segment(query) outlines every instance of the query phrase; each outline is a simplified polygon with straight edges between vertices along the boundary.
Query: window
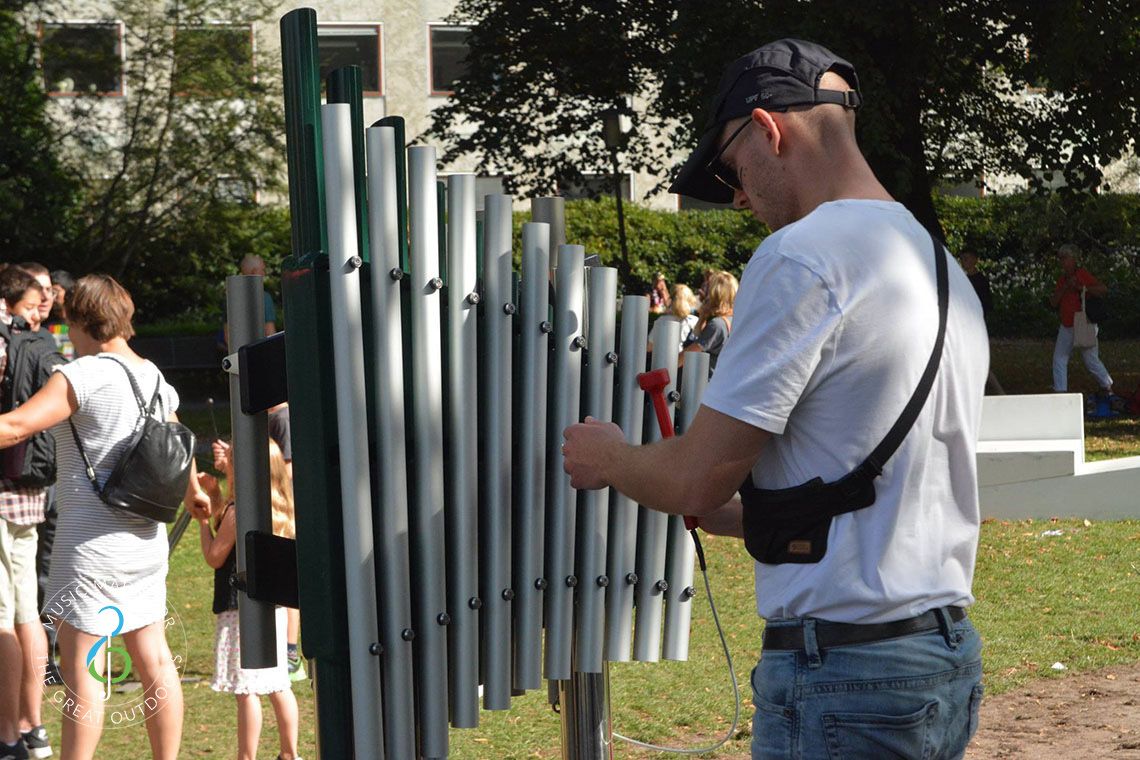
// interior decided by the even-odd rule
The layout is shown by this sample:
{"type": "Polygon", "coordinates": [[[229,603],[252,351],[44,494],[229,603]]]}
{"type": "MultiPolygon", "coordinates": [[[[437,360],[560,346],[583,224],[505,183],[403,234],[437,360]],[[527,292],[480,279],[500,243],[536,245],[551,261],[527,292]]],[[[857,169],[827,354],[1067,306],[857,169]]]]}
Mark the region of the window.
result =
{"type": "Polygon", "coordinates": [[[40,31],[41,56],[45,88],[49,94],[57,95],[97,94],[102,95],[121,95],[123,91],[123,72],[121,35],[121,26],[116,23],[63,23],[42,25],[40,31]]]}
{"type": "MultiPolygon", "coordinates": [[[[568,200],[608,198],[612,198],[614,194],[614,179],[612,174],[583,173],[581,181],[564,181],[559,183],[559,190],[561,195],[568,200]]],[[[631,177],[624,172],[621,176],[621,195],[623,200],[627,201],[631,200],[631,177]]]]}
{"type": "Polygon", "coordinates": [[[714,203],[683,195],[678,195],[678,210],[709,210],[732,209],[732,203],[714,203]]]}
{"type": "Polygon", "coordinates": [[[470,30],[465,27],[451,27],[434,25],[429,27],[430,90],[432,95],[451,95],[454,91],[454,84],[466,71],[467,40],[470,30]]]}
{"type": "Polygon", "coordinates": [[[251,28],[247,26],[201,25],[176,28],[174,39],[174,92],[183,95],[214,97],[232,97],[243,91],[253,80],[253,40],[251,28]]]}
{"type": "Polygon", "coordinates": [[[325,82],[330,71],[350,65],[358,65],[362,71],[362,87],[364,95],[378,96],[383,95],[381,59],[381,26],[377,24],[363,25],[323,26],[318,27],[318,42],[319,74],[321,82],[325,82]]]}

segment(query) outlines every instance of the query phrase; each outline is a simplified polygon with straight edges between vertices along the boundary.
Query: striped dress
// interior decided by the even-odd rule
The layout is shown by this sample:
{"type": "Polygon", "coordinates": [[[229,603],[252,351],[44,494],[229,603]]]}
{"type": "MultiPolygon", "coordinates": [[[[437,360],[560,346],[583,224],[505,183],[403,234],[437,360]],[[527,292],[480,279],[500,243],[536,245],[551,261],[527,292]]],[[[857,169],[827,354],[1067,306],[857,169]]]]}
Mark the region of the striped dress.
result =
{"type": "MultiPolygon", "coordinates": [[[[44,613],[96,636],[133,631],[166,617],[166,578],[168,567],[168,547],[166,525],[105,505],[95,492],[66,421],[52,429],[57,444],[57,480],[58,520],[48,586],[45,594],[44,613]],[[117,607],[122,619],[113,612],[107,606],[117,607]]],[[[67,378],[79,404],[71,418],[101,485],[111,474],[138,423],[139,410],[123,367],[102,355],[83,357],[55,369],[67,378]]],[[[128,364],[147,403],[160,383],[160,402],[154,416],[164,418],[178,408],[178,395],[149,360],[141,365],[128,364]]]]}

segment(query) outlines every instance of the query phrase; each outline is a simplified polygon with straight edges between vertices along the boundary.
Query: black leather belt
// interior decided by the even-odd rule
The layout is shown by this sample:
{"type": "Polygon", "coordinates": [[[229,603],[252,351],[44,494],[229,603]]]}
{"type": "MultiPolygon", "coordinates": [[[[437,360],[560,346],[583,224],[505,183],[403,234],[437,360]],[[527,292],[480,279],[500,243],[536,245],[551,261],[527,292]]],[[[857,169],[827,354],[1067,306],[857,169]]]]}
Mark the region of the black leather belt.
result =
{"type": "MultiPolygon", "coordinates": [[[[815,628],[817,646],[821,649],[840,646],[870,643],[936,629],[940,626],[935,612],[931,610],[921,615],[902,620],[875,624],[855,624],[817,621],[815,628]]],[[[763,650],[786,651],[804,650],[803,627],[798,626],[786,626],[766,627],[763,632],[763,650]]],[[[948,607],[949,617],[957,623],[967,616],[963,607],[948,607]]]]}

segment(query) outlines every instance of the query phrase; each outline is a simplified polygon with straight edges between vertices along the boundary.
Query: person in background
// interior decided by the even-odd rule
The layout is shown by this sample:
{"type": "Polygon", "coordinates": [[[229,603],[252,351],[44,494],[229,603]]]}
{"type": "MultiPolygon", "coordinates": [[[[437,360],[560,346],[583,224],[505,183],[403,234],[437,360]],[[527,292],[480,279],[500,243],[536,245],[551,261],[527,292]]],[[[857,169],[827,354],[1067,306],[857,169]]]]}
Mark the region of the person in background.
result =
{"type": "MultiPolygon", "coordinates": [[[[210,497],[210,516],[199,517],[201,550],[206,563],[215,570],[213,611],[216,616],[215,669],[211,687],[215,691],[234,694],[237,702],[238,760],[256,760],[262,725],[260,696],[268,695],[275,714],[280,742],[279,760],[297,760],[298,726],[298,706],[291,689],[285,654],[286,613],[284,608],[276,607],[277,667],[248,670],[240,666],[240,636],[237,591],[231,581],[236,569],[236,505],[233,498],[224,499],[218,479],[206,473],[198,475],[199,484],[210,497]]],[[[270,471],[270,495],[274,535],[291,538],[295,535],[292,490],[282,453],[272,438],[269,443],[270,471]]],[[[220,441],[214,443],[215,462],[220,463],[227,479],[229,494],[234,494],[233,450],[227,443],[220,441]]]]}
{"type": "MultiPolygon", "coordinates": [[[[36,557],[39,526],[44,520],[49,490],[42,485],[24,485],[0,474],[0,760],[22,760],[29,757],[43,758],[52,755],[51,746],[41,716],[43,666],[48,650],[47,636],[40,621],[36,577],[36,557]]],[[[11,412],[16,406],[16,399],[9,397],[18,388],[28,387],[28,378],[17,381],[9,362],[9,343],[22,329],[27,331],[26,339],[39,340],[31,326],[39,326],[43,289],[39,282],[22,267],[10,266],[0,272],[0,299],[5,305],[4,327],[0,329],[0,375],[4,380],[0,412],[11,412]]],[[[24,453],[20,451],[17,458],[24,461],[24,453]]],[[[22,361],[22,365],[32,367],[28,361],[22,361]]],[[[28,388],[33,394],[37,387],[28,388]]]]}
{"type": "Polygon", "coordinates": [[[685,346],[679,358],[679,367],[684,365],[684,352],[695,351],[702,351],[710,354],[710,373],[715,370],[719,356],[731,333],[735,300],[739,285],[735,276],[728,272],[720,271],[711,274],[708,281],[707,291],[708,295],[699,308],[695,334],[685,346]]]}
{"type": "MultiPolygon", "coordinates": [[[[983,318],[987,323],[987,334],[988,332],[988,317],[992,309],[992,295],[988,276],[978,268],[978,256],[973,251],[967,250],[961,254],[960,259],[964,270],[980,301],[983,311],[983,318]]],[[[987,378],[986,389],[998,395],[1005,395],[1005,391],[996,377],[991,364],[987,378]]],[[[991,358],[993,352],[991,347],[991,358]]]]}
{"type": "MultiPolygon", "coordinates": [[[[1053,391],[1058,392],[1068,392],[1068,364],[1073,348],[1073,326],[1075,313],[1081,310],[1081,294],[1083,289],[1088,295],[1104,297],[1108,288],[1078,264],[1080,250],[1075,244],[1065,243],[1058,248],[1057,253],[1061,269],[1055,288],[1049,299],[1050,306],[1059,310],[1060,323],[1053,358],[1053,391]]],[[[1094,376],[1102,392],[1111,395],[1113,380],[1098,354],[1098,344],[1081,350],[1083,361],[1088,371],[1094,376]]]]}
{"type": "Polygon", "coordinates": [[[74,346],[69,339],[69,329],[66,322],[65,304],[68,295],[75,285],[74,279],[69,272],[62,270],[54,270],[50,274],[52,284],[53,298],[50,314],[44,324],[49,329],[56,340],[60,352],[66,359],[70,360],[74,358],[74,346]]]}
{"type": "MultiPolygon", "coordinates": [[[[103,687],[88,666],[101,676],[105,657],[85,658],[107,645],[108,611],[122,615],[118,627],[142,687],[140,699],[153,699],[159,705],[144,718],[154,760],[176,760],[180,746],[183,720],[182,690],[178,671],[165,637],[168,543],[165,525],[105,504],[91,483],[76,441],[81,439],[98,481],[105,482],[124,452],[138,423],[139,409],[127,373],[142,387],[160,389],[155,417],[177,422],[178,393],[165,382],[158,368],[130,350],[134,304],[127,290],[108,275],[87,275],[78,281],[67,306],[71,336],[80,358],[57,367],[44,387],[16,410],[0,416],[0,448],[9,448],[44,430],[54,429],[58,467],[59,519],[45,607],[57,625],[65,697],[85,711],[83,720],[63,720],[61,745],[68,760],[89,760],[96,756],[104,719],[103,687]]],[[[193,515],[209,509],[208,497],[198,489],[193,461],[184,501],[193,515]]]]}
{"type": "MultiPolygon", "coordinates": [[[[676,322],[680,324],[680,340],[678,346],[678,351],[684,350],[685,343],[695,336],[695,330],[699,317],[693,312],[697,305],[697,300],[691,289],[686,285],[680,283],[673,286],[671,296],[671,304],[668,313],[661,316],[653,323],[654,331],[659,323],[676,322]]],[[[652,330],[647,346],[647,351],[652,352],[654,345],[654,336],[652,330]]]]}
{"type": "Polygon", "coordinates": [[[39,309],[38,320],[34,329],[38,329],[47,322],[54,302],[54,291],[49,270],[43,265],[36,262],[25,262],[17,266],[32,275],[43,291],[39,309]]]}
{"type": "Polygon", "coordinates": [[[666,282],[665,275],[661,272],[657,272],[654,277],[654,282],[649,295],[650,301],[650,313],[655,314],[662,314],[670,307],[671,299],[666,282]]]}

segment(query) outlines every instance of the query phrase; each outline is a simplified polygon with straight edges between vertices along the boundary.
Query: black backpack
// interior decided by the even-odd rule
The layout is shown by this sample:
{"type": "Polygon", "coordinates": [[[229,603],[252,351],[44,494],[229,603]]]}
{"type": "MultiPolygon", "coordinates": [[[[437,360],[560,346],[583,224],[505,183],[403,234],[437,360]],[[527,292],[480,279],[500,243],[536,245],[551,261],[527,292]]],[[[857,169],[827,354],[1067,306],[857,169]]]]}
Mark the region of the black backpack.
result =
{"type": "MultiPolygon", "coordinates": [[[[32,331],[22,318],[14,317],[10,326],[0,325],[0,336],[5,339],[7,359],[0,387],[0,412],[10,412],[26,402],[48,382],[53,368],[66,362],[65,358],[59,353],[53,336],[45,330],[32,331]]],[[[50,432],[43,431],[16,445],[0,451],[0,477],[22,487],[46,487],[56,482],[56,463],[55,440],[50,432]]]]}
{"type": "Polygon", "coordinates": [[[87,476],[100,499],[110,506],[161,522],[174,522],[188,484],[196,437],[188,428],[179,423],[155,419],[153,415],[159,400],[162,380],[160,376],[148,406],[132,373],[125,364],[108,356],[103,356],[119,365],[127,375],[139,409],[139,421],[118,463],[104,484],[100,486],[74,425],[69,421],[76,445],[85,463],[87,476]]]}

